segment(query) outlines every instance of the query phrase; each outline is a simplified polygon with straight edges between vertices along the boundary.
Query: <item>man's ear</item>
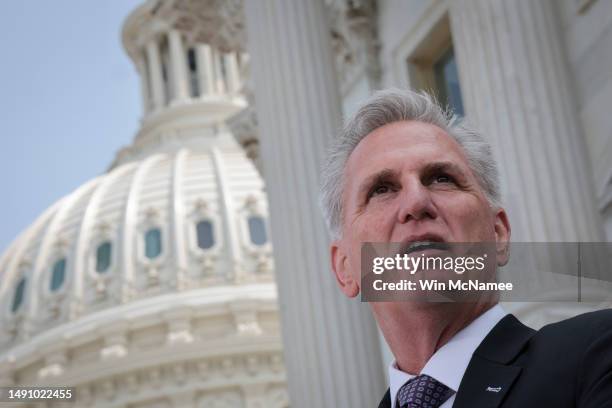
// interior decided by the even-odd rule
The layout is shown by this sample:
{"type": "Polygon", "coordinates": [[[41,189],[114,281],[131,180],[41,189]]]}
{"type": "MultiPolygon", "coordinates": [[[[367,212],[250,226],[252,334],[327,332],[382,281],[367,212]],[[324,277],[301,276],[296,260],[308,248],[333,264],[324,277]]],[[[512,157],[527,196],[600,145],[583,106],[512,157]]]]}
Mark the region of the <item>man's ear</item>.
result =
{"type": "Polygon", "coordinates": [[[349,266],[348,255],[339,241],[340,240],[334,240],[330,245],[331,265],[337,281],[340,288],[347,297],[356,297],[359,293],[359,287],[358,282],[354,279],[349,266]]]}
{"type": "Polygon", "coordinates": [[[509,256],[509,252],[511,229],[507,214],[503,208],[496,209],[494,226],[496,241],[497,260],[498,266],[503,266],[508,262],[509,256]]]}

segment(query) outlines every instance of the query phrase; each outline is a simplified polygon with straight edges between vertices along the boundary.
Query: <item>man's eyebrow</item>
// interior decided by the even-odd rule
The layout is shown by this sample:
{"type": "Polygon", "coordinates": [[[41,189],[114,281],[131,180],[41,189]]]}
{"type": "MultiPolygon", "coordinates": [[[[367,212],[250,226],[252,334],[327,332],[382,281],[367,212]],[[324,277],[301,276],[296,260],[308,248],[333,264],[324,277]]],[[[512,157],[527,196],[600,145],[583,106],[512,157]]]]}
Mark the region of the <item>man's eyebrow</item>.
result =
{"type": "Polygon", "coordinates": [[[422,173],[423,176],[429,176],[441,172],[447,172],[453,175],[465,178],[467,175],[464,169],[460,166],[452,162],[445,161],[443,162],[435,162],[429,163],[423,168],[422,173]]]}
{"type": "Polygon", "coordinates": [[[386,168],[379,171],[367,177],[361,184],[359,188],[359,195],[362,196],[368,193],[371,187],[372,186],[382,182],[387,182],[391,179],[397,177],[397,172],[394,170],[386,168]]]}
{"type": "MultiPolygon", "coordinates": [[[[460,178],[465,178],[467,175],[464,169],[455,163],[447,161],[440,162],[434,162],[426,164],[421,171],[422,177],[428,177],[441,172],[445,172],[460,178]]],[[[367,177],[360,183],[359,190],[359,196],[362,196],[368,193],[372,186],[399,178],[399,174],[396,170],[385,168],[367,177]]]]}

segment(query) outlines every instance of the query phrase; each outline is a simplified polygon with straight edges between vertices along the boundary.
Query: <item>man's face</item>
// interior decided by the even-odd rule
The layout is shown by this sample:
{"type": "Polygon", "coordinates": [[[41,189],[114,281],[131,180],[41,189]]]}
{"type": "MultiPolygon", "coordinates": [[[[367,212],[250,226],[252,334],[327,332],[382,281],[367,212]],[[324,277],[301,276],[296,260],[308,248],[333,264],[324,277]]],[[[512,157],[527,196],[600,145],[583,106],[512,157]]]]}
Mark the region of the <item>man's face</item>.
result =
{"type": "Polygon", "coordinates": [[[509,226],[505,212],[501,209],[492,209],[469,166],[462,148],[443,130],[433,125],[412,121],[390,123],[377,129],[365,137],[350,155],[345,170],[343,202],[342,238],[333,242],[331,247],[333,268],[343,291],[349,296],[356,296],[360,289],[360,254],[362,242],[399,242],[404,243],[416,241],[471,242],[494,242],[507,241],[509,237],[509,226]]]}

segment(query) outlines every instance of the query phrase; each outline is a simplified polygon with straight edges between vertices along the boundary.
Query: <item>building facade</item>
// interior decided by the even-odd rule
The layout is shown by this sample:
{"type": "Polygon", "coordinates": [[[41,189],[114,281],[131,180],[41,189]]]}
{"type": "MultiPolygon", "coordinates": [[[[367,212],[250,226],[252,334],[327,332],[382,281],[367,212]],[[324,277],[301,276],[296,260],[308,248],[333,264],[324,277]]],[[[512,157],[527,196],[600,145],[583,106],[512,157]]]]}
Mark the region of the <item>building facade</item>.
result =
{"type": "MultiPolygon", "coordinates": [[[[375,88],[402,87],[428,90],[484,132],[491,142],[501,169],[503,194],[513,227],[514,242],[612,241],[612,119],[606,110],[612,89],[612,3],[604,0],[292,0],[234,1],[150,0],[129,16],[123,31],[124,44],[142,79],[144,115],[142,127],[131,146],[121,150],[107,174],[87,184],[49,209],[9,248],[0,261],[0,299],[3,307],[0,355],[0,382],[8,384],[29,383],[76,384],[84,406],[118,406],[287,407],[375,407],[386,385],[385,372],[390,357],[366,305],[343,298],[329,272],[328,237],[317,203],[320,164],[343,116],[350,114],[375,88]]],[[[535,327],[607,304],[546,304],[525,302],[505,306],[535,327]]]]}
{"type": "MultiPolygon", "coordinates": [[[[291,402],[300,407],[375,406],[384,386],[385,362],[370,352],[375,346],[376,329],[367,310],[342,298],[329,275],[328,236],[318,215],[318,172],[326,149],[340,125],[342,116],[348,114],[375,89],[395,86],[430,90],[473,123],[490,139],[500,166],[504,199],[513,227],[514,242],[594,242],[612,239],[611,188],[612,121],[603,108],[612,95],[612,54],[607,47],[612,33],[611,3],[602,1],[459,0],[301,1],[270,0],[263,2],[245,2],[245,17],[260,138],[260,149],[271,211],[278,216],[271,219],[277,268],[294,267],[293,255],[299,250],[307,264],[298,264],[297,278],[278,276],[279,296],[292,302],[281,314],[291,402]],[[340,348],[320,334],[327,332],[339,340],[340,348]],[[314,356],[323,356],[305,370],[303,364],[314,356]],[[301,220],[295,221],[296,208],[301,220]]],[[[533,327],[609,304],[560,303],[553,304],[521,302],[505,306],[533,327]]]]}

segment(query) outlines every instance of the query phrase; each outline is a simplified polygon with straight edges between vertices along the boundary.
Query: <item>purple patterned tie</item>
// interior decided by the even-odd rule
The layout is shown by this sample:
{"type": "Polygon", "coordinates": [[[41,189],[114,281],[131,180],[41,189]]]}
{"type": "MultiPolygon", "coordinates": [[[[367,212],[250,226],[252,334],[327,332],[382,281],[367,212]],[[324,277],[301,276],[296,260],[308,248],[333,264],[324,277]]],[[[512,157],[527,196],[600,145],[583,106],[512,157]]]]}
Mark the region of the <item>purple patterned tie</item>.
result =
{"type": "Polygon", "coordinates": [[[453,395],[454,391],[448,387],[429,376],[422,374],[406,382],[399,390],[397,394],[397,408],[438,408],[449,398],[453,395]]]}

